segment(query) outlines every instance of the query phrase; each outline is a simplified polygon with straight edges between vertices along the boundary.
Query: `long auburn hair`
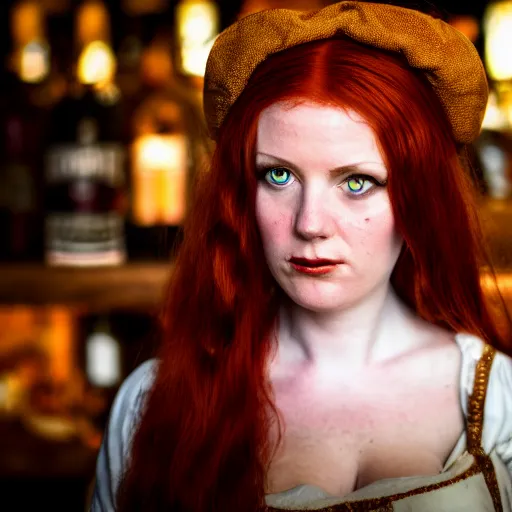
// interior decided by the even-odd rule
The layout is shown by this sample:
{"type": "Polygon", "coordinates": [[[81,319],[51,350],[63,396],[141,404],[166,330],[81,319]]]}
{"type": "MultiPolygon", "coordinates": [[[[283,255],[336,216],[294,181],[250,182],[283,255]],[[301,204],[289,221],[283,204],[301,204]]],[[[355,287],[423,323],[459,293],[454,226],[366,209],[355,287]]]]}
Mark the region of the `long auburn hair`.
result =
{"type": "MultiPolygon", "coordinates": [[[[195,199],[184,227],[184,240],[176,258],[162,313],[163,334],[157,374],[133,439],[130,463],[117,493],[119,511],[231,512],[263,510],[265,494],[265,476],[274,450],[269,441],[269,428],[277,422],[280,440],[281,427],[268,380],[267,365],[274,348],[271,338],[281,294],[267,267],[255,218],[256,173],[254,167],[258,115],[276,101],[308,101],[348,108],[360,114],[373,127],[389,172],[388,190],[398,230],[404,238],[404,246],[391,278],[395,291],[421,318],[454,331],[472,333],[508,352],[507,333],[498,331],[481,287],[480,270],[489,266],[479,225],[473,183],[442,107],[424,75],[413,70],[399,57],[341,38],[306,43],[272,56],[259,66],[225,120],[212,159],[209,172],[202,173],[196,185],[195,199]]],[[[506,317],[503,300],[494,305],[506,317]]]]}

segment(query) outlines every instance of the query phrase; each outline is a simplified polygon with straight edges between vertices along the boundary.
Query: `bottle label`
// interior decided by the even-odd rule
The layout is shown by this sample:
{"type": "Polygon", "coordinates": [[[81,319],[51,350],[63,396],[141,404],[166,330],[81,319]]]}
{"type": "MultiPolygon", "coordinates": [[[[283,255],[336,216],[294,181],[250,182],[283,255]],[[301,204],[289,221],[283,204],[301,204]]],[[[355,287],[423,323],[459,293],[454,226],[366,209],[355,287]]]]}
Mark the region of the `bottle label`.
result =
{"type": "Polygon", "coordinates": [[[47,260],[49,264],[82,266],[93,265],[114,265],[123,263],[125,259],[124,238],[124,220],[121,214],[112,212],[105,214],[90,214],[68,213],[49,214],[46,219],[47,260]]]}
{"type": "Polygon", "coordinates": [[[124,166],[125,162],[125,151],[121,145],[113,143],[111,144],[98,144],[83,146],[58,146],[51,149],[47,155],[46,170],[46,181],[50,185],[65,181],[72,181],[84,179],[90,179],[102,182],[113,187],[122,187],[125,182],[124,166]]]}
{"type": "Polygon", "coordinates": [[[114,265],[122,263],[125,259],[124,228],[124,217],[118,209],[118,198],[125,181],[124,168],[125,151],[120,144],[64,145],[51,148],[47,156],[46,167],[46,179],[48,187],[48,201],[45,227],[46,231],[46,255],[48,264],[81,266],[94,265],[114,265]]]}

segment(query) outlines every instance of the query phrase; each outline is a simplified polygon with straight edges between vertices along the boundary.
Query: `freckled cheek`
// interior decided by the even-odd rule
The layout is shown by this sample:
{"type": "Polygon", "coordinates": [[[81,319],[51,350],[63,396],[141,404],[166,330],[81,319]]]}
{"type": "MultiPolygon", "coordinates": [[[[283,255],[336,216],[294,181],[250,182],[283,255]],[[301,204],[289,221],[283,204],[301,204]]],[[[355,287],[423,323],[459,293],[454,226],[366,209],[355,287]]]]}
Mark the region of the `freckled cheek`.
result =
{"type": "Polygon", "coordinates": [[[286,216],[277,211],[274,214],[266,212],[257,214],[257,218],[258,224],[263,241],[267,243],[277,244],[281,243],[287,239],[289,235],[289,223],[286,216]]]}
{"type": "Polygon", "coordinates": [[[284,242],[289,236],[291,222],[288,214],[276,205],[273,201],[270,201],[262,194],[256,197],[256,216],[257,222],[263,242],[267,244],[269,243],[276,244],[284,242]]]}
{"type": "MultiPolygon", "coordinates": [[[[396,232],[394,220],[391,214],[383,214],[379,216],[365,216],[361,221],[353,223],[350,230],[352,235],[353,243],[358,246],[369,256],[377,255],[386,252],[400,244],[400,238],[396,232]]],[[[347,232],[347,226],[344,231],[347,232]]]]}

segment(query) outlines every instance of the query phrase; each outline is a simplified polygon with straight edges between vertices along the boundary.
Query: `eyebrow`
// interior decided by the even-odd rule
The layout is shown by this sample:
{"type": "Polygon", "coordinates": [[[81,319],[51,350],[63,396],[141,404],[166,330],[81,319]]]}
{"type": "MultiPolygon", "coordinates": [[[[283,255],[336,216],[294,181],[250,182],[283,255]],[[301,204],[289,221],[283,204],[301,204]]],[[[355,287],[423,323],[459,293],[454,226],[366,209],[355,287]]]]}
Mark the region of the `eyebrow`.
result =
{"type": "MultiPolygon", "coordinates": [[[[336,178],[348,174],[355,172],[361,172],[361,168],[371,163],[369,162],[357,162],[359,163],[348,164],[330,169],[328,172],[331,178],[336,178]]],[[[261,152],[257,152],[256,157],[259,155],[273,160],[280,164],[287,166],[296,171],[301,171],[298,167],[285,159],[276,156],[261,152]]],[[[385,168],[379,167],[379,171],[385,171],[385,168]]]]}

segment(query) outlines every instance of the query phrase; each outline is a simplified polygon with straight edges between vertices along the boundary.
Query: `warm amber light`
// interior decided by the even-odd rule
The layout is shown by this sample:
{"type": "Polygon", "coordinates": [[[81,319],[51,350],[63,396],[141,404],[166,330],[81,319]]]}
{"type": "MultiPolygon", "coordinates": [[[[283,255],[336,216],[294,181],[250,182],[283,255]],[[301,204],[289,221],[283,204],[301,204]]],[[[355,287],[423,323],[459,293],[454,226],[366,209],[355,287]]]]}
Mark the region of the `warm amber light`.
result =
{"type": "Polygon", "coordinates": [[[31,83],[37,83],[43,80],[48,76],[50,68],[50,62],[49,49],[46,44],[39,42],[33,42],[24,46],[24,47],[21,51],[19,70],[19,76],[23,81],[31,83]]]}
{"type": "Polygon", "coordinates": [[[50,68],[50,51],[48,46],[45,41],[43,22],[43,12],[41,7],[38,3],[31,0],[25,0],[16,4],[11,13],[11,31],[14,44],[14,53],[12,62],[14,66],[15,71],[22,81],[32,83],[40,82],[48,76],[50,68]]]}
{"type": "Polygon", "coordinates": [[[468,38],[471,42],[475,43],[479,35],[480,28],[479,23],[476,17],[469,15],[459,15],[453,17],[450,21],[450,25],[451,25],[458,30],[468,38]]]}
{"type": "Polygon", "coordinates": [[[94,41],[107,41],[110,37],[110,23],[108,11],[103,3],[97,0],[88,0],[80,6],[76,20],[76,25],[75,29],[78,39],[82,45],[86,45],[94,41]]]}
{"type": "Polygon", "coordinates": [[[507,80],[512,79],[512,59],[510,54],[512,46],[512,1],[508,0],[491,2],[486,9],[483,20],[485,39],[485,60],[487,69],[490,77],[495,80],[507,80]]]}
{"type": "Polygon", "coordinates": [[[136,223],[142,225],[179,225],[184,221],[186,205],[187,147],[186,137],[181,134],[154,134],[137,137],[132,147],[134,196],[133,198],[133,215],[136,223]]]}
{"type": "MultiPolygon", "coordinates": [[[[512,117],[508,119],[506,110],[499,105],[497,94],[495,91],[491,91],[489,95],[487,106],[481,129],[500,131],[506,130],[509,126],[512,126],[512,117]]],[[[511,113],[512,115],[512,108],[511,113]]]]}
{"type": "Polygon", "coordinates": [[[15,43],[21,45],[27,44],[42,37],[43,33],[43,13],[40,5],[33,1],[28,0],[21,2],[14,7],[11,16],[11,24],[12,36],[15,43]]]}
{"type": "Polygon", "coordinates": [[[48,308],[49,323],[52,327],[50,334],[52,335],[43,340],[50,360],[50,367],[53,380],[57,382],[69,382],[72,378],[76,367],[74,342],[76,335],[75,317],[72,310],[63,306],[52,306],[48,308]]]}
{"type": "Polygon", "coordinates": [[[169,165],[169,162],[176,158],[177,147],[174,141],[174,137],[158,135],[147,135],[138,140],[140,154],[139,154],[142,165],[146,171],[152,171],[160,169],[169,165]]]}
{"type": "Polygon", "coordinates": [[[206,63],[214,41],[211,41],[209,44],[202,46],[190,48],[187,51],[183,52],[182,61],[182,70],[187,74],[203,77],[205,73],[206,63]]]}
{"type": "Polygon", "coordinates": [[[169,49],[162,44],[153,44],[144,50],[141,59],[141,73],[147,83],[159,86],[164,85],[172,77],[173,71],[173,66],[169,49]]]}
{"type": "Polygon", "coordinates": [[[80,81],[85,84],[98,84],[111,81],[115,73],[116,67],[116,61],[114,53],[108,45],[101,41],[94,41],[86,46],[79,57],[78,66],[78,77],[80,81]]]}
{"type": "Polygon", "coordinates": [[[219,15],[217,7],[215,3],[209,0],[182,0],[177,8],[177,26],[181,55],[181,63],[182,71],[186,74],[200,76],[204,76],[207,58],[219,31],[219,15]]]}

